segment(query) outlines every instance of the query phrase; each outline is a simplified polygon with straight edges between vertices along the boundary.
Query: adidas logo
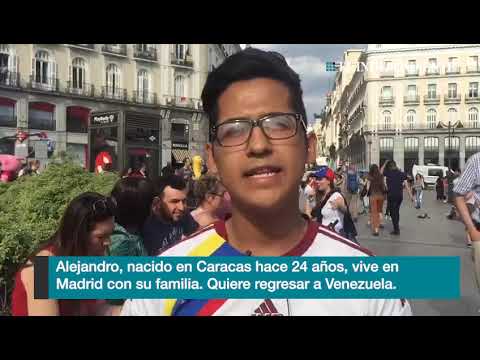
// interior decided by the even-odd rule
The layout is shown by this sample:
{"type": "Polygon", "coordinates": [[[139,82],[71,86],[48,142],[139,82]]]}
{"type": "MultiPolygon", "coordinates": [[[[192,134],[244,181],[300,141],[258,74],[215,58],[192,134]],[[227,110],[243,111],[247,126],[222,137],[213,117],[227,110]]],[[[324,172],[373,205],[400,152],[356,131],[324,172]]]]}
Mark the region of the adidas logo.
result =
{"type": "Polygon", "coordinates": [[[270,299],[266,299],[263,303],[261,303],[259,307],[255,310],[252,316],[283,316],[283,314],[279,313],[277,309],[273,303],[270,299]]]}

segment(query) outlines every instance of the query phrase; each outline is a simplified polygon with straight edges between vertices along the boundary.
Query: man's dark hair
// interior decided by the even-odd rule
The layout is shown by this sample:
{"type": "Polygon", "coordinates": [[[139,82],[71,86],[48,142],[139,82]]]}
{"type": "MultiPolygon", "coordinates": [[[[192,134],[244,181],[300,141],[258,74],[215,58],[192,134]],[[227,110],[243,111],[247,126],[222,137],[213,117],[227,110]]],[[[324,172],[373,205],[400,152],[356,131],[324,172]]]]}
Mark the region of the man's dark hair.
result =
{"type": "Polygon", "coordinates": [[[175,175],[168,175],[170,176],[160,177],[155,181],[155,196],[162,196],[163,194],[164,189],[168,186],[174,189],[179,190],[183,190],[187,188],[187,185],[185,181],[182,177],[175,175]]]}
{"type": "Polygon", "coordinates": [[[290,68],[283,56],[279,53],[252,48],[248,48],[230,56],[217,68],[209,74],[201,96],[204,111],[208,114],[211,129],[218,121],[218,99],[227,88],[235,82],[260,78],[268,78],[282,82],[289,89],[291,105],[296,112],[302,115],[305,126],[307,126],[307,119],[305,107],[302,97],[302,91],[300,78],[298,74],[290,68]]]}

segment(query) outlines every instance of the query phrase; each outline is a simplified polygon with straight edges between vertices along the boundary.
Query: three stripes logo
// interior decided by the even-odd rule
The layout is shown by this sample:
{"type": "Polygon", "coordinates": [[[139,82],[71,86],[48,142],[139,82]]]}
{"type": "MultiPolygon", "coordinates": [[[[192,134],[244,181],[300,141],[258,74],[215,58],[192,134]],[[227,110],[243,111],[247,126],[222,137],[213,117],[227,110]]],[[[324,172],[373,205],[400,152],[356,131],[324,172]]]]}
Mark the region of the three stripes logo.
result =
{"type": "Polygon", "coordinates": [[[283,314],[279,313],[277,309],[273,303],[270,299],[266,299],[265,301],[261,303],[259,307],[255,310],[252,316],[283,316],[283,314]]]}

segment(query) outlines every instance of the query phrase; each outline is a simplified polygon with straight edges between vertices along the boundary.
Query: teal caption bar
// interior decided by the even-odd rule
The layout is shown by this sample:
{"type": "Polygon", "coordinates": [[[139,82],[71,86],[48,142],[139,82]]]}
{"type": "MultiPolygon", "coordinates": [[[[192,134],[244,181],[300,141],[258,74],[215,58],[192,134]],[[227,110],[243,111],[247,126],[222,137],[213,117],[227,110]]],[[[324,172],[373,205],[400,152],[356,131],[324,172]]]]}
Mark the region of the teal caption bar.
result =
{"type": "Polygon", "coordinates": [[[60,299],[107,299],[152,298],[214,299],[297,298],[387,298],[451,299],[460,298],[460,257],[237,257],[231,257],[49,257],[48,274],[49,298],[60,299]]]}

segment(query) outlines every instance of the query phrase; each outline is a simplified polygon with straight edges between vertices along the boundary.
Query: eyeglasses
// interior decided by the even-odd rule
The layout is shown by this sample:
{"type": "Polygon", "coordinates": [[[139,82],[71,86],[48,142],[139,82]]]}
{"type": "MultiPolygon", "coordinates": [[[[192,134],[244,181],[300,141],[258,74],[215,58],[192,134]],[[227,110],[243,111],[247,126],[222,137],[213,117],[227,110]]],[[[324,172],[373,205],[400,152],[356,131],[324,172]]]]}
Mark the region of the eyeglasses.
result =
{"type": "Polygon", "coordinates": [[[117,205],[116,200],[112,197],[104,197],[106,198],[96,200],[92,205],[92,208],[95,216],[109,215],[109,214],[113,215],[116,209],[117,205]]]}
{"type": "Polygon", "coordinates": [[[212,128],[212,134],[220,146],[225,147],[231,147],[243,145],[248,142],[251,136],[253,128],[257,126],[261,128],[265,136],[271,140],[282,140],[290,138],[296,135],[298,130],[298,124],[300,121],[306,132],[306,127],[302,115],[295,113],[272,113],[266,115],[259,119],[254,120],[243,118],[228,120],[212,128]]]}

